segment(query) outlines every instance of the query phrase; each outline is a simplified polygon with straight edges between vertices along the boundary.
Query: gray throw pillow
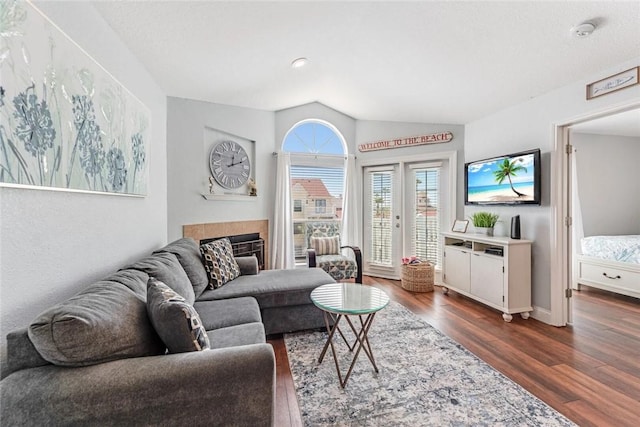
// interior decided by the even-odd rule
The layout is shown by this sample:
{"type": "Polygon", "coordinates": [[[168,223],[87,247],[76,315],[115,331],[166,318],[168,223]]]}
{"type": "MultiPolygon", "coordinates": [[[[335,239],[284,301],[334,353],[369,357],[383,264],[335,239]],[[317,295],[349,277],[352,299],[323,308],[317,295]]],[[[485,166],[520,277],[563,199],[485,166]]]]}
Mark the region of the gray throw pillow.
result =
{"type": "Polygon", "coordinates": [[[231,244],[229,238],[224,238],[204,244],[200,246],[200,251],[203,257],[204,265],[209,277],[209,284],[211,289],[215,289],[220,287],[232,280],[240,276],[240,269],[234,257],[231,244]]]}
{"type": "Polygon", "coordinates": [[[163,283],[152,277],[148,280],[147,297],[147,312],[153,326],[170,353],[179,353],[204,350],[210,348],[210,343],[205,329],[197,312],[185,299],[163,283]]]}

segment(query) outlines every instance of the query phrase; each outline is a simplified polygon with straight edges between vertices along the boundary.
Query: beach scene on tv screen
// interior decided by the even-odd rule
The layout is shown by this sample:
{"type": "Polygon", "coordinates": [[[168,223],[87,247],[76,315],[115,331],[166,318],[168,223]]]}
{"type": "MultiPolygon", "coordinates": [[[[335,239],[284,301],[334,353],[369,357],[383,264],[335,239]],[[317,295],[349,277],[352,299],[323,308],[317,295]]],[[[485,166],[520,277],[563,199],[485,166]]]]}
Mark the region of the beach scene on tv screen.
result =
{"type": "Polygon", "coordinates": [[[499,158],[468,164],[468,178],[467,185],[469,202],[491,202],[500,203],[534,201],[534,154],[527,154],[521,156],[499,158]]]}

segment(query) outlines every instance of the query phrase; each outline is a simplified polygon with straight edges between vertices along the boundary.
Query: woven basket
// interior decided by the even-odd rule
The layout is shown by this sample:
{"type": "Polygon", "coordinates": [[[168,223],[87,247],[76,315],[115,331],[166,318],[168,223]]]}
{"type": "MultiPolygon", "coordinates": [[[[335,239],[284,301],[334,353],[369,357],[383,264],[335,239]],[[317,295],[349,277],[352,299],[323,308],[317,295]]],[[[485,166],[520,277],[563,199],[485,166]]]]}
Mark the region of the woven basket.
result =
{"type": "Polygon", "coordinates": [[[422,262],[418,264],[403,264],[401,272],[401,285],[403,289],[414,292],[432,292],[434,283],[434,266],[428,262],[422,262]]]}

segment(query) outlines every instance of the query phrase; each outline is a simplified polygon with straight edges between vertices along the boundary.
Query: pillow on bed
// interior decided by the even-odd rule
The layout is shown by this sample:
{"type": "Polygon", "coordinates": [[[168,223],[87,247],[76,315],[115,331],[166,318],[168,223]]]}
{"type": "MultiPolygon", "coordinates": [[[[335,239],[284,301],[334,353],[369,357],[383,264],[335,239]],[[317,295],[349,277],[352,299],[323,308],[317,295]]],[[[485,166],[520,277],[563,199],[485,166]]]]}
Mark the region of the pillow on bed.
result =
{"type": "Polygon", "coordinates": [[[209,288],[216,289],[240,276],[240,269],[235,259],[229,238],[224,238],[201,245],[200,250],[209,279],[209,288]]]}

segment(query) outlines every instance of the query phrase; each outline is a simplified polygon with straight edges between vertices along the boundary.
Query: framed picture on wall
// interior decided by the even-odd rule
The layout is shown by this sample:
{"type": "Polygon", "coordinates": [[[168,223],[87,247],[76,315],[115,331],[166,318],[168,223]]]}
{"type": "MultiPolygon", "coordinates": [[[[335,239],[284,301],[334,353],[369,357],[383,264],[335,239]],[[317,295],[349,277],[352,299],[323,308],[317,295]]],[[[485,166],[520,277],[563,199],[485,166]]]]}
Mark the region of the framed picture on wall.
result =
{"type": "Polygon", "coordinates": [[[467,220],[455,220],[452,229],[453,232],[456,232],[465,233],[467,229],[469,221],[467,220]]]}
{"type": "Polygon", "coordinates": [[[592,83],[587,85],[587,100],[588,100],[616,91],[640,84],[640,67],[635,67],[633,68],[592,83]]]}

